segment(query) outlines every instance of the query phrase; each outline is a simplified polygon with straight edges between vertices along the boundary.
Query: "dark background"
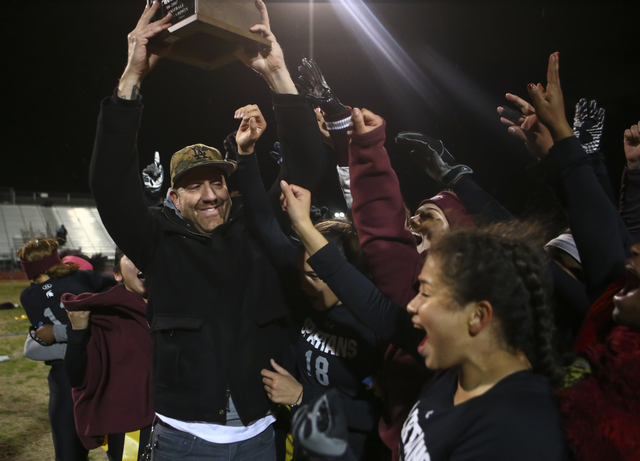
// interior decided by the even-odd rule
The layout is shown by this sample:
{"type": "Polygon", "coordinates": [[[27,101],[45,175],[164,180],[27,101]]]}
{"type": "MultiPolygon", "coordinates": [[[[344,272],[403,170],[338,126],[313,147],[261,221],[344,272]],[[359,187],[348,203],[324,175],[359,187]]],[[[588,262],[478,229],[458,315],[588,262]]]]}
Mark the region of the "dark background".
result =
{"type": "MultiPolygon", "coordinates": [[[[508,136],[495,111],[507,91],[526,97],[526,84],[545,81],[548,55],[560,51],[561,79],[569,117],[580,97],[595,99],[607,110],[602,146],[609,164],[614,190],[618,190],[624,159],[622,136],[625,129],[640,119],[640,103],[638,29],[640,2],[427,1],[423,2],[377,1],[364,2],[397,43],[398,48],[378,48],[389,43],[360,11],[352,19],[346,8],[315,0],[314,56],[334,91],[345,104],[370,109],[387,119],[387,147],[412,211],[421,199],[439,191],[426,174],[420,173],[392,141],[397,131],[420,130],[442,139],[457,160],[474,168],[476,181],[516,214],[538,213],[553,206],[550,193],[525,170],[532,160],[522,143],[508,136]],[[410,61],[398,60],[397,49],[403,49],[410,61]]],[[[126,63],[126,34],[135,26],[146,0],[72,1],[3,0],[2,83],[3,114],[1,188],[46,192],[89,192],[87,178],[99,101],[112,92],[126,63]]],[[[201,142],[221,148],[224,137],[238,126],[232,115],[242,104],[257,103],[266,113],[270,127],[258,146],[266,183],[277,176],[277,164],[267,155],[275,138],[275,123],[271,114],[269,88],[261,78],[238,62],[210,72],[164,59],[141,87],[145,109],[139,140],[141,166],[151,162],[154,150],[159,150],[167,172],[171,154],[186,145],[201,142]]],[[[301,58],[309,55],[309,2],[267,1],[273,30],[283,47],[290,70],[294,76],[301,58]]],[[[340,195],[334,188],[336,183],[328,178],[319,200],[333,208],[341,208],[340,195]]]]}

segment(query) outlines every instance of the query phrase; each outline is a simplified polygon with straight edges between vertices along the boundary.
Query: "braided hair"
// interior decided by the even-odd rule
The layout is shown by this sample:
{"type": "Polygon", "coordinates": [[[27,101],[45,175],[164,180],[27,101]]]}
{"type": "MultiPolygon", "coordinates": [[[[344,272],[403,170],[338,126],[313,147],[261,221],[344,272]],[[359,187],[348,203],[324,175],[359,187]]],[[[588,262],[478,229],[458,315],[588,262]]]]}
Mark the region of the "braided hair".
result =
{"type": "Polygon", "coordinates": [[[504,344],[511,351],[524,353],[531,364],[534,372],[546,376],[555,384],[559,384],[562,376],[553,344],[555,328],[550,300],[550,278],[547,273],[547,257],[541,246],[533,243],[530,233],[516,224],[492,226],[482,229],[464,229],[444,234],[430,250],[429,255],[439,261],[443,279],[452,289],[454,298],[460,305],[485,300],[492,305],[494,318],[498,320],[504,344]]]}

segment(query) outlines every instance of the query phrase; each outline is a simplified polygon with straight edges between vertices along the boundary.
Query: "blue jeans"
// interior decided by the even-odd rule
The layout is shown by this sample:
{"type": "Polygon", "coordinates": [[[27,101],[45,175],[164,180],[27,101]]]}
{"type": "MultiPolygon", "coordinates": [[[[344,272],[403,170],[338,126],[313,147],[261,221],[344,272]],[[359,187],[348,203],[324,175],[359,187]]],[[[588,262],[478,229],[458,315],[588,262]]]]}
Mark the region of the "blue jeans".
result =
{"type": "Polygon", "coordinates": [[[187,433],[158,423],[155,427],[152,442],[154,446],[152,461],[203,461],[207,460],[224,461],[236,460],[259,461],[276,461],[274,430],[271,425],[260,434],[250,439],[240,442],[225,444],[212,443],[187,433]]]}

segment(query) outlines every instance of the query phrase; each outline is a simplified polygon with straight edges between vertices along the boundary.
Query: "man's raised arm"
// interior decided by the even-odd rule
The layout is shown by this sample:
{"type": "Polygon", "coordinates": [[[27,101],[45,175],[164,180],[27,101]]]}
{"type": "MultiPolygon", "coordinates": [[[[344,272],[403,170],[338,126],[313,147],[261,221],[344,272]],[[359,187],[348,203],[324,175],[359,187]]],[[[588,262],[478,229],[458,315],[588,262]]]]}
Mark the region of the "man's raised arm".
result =
{"type": "Polygon", "coordinates": [[[261,23],[257,24],[250,28],[250,32],[258,33],[271,42],[271,46],[260,49],[247,49],[241,46],[235,52],[236,56],[246,65],[255,71],[261,74],[273,92],[281,94],[298,94],[298,90],[294,84],[289,72],[286,67],[283,51],[271,29],[268,13],[265,3],[261,0],[256,0],[256,5],[261,15],[261,23]]]}
{"type": "Polygon", "coordinates": [[[155,0],[152,5],[147,5],[134,30],[128,34],[128,58],[127,65],[120,79],[118,87],[118,97],[131,100],[138,98],[140,87],[143,79],[155,66],[160,58],[169,51],[169,47],[155,48],[149,45],[149,40],[171,26],[171,12],[158,21],[151,22],[159,7],[159,3],[155,0]]]}
{"type": "Polygon", "coordinates": [[[158,21],[150,22],[158,8],[158,2],[146,7],[135,28],[128,36],[128,60],[117,89],[112,96],[102,101],[90,170],[90,186],[101,218],[109,233],[118,246],[129,255],[139,268],[144,268],[145,253],[149,248],[145,245],[151,221],[143,193],[143,188],[139,173],[136,144],[142,109],[139,92],[142,81],[168,49],[154,50],[149,47],[149,39],[169,27],[171,16],[167,16],[158,21]]]}
{"type": "Polygon", "coordinates": [[[315,112],[302,94],[300,95],[286,66],[283,51],[271,29],[267,8],[263,0],[257,0],[256,5],[261,15],[261,22],[250,28],[250,32],[259,33],[271,42],[271,46],[260,50],[240,48],[236,51],[236,56],[247,66],[260,74],[268,84],[273,93],[273,106],[278,128],[278,138],[283,158],[280,175],[269,191],[270,201],[281,224],[285,227],[283,217],[279,202],[280,192],[279,181],[284,180],[300,185],[313,191],[318,185],[327,166],[327,160],[321,135],[318,128],[315,112]]]}

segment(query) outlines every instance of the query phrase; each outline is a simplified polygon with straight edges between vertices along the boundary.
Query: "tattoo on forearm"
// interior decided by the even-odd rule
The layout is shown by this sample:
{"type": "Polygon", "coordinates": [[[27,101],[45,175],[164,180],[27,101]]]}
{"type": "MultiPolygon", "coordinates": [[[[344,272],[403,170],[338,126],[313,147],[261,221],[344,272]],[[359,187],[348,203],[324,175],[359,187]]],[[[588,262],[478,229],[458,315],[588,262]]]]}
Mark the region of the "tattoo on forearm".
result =
{"type": "Polygon", "coordinates": [[[140,88],[136,85],[135,84],[132,88],[131,93],[130,95],[124,94],[120,95],[120,91],[118,95],[121,99],[128,100],[134,100],[138,98],[140,93],[140,88]]]}

